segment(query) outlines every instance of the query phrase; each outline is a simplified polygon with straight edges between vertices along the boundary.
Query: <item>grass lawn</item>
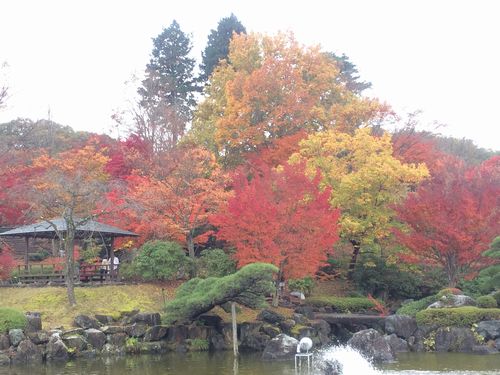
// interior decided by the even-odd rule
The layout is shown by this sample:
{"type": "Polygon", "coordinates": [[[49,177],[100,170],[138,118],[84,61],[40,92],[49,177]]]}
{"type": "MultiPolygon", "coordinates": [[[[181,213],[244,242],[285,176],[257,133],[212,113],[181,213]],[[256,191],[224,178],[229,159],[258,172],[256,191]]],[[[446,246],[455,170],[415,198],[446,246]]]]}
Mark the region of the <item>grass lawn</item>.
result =
{"type": "Polygon", "coordinates": [[[67,328],[71,327],[74,317],[79,314],[93,315],[98,314],[104,314],[118,316],[121,312],[135,310],[159,312],[163,308],[164,294],[166,300],[173,299],[175,288],[163,286],[164,290],[162,294],[162,286],[151,284],[141,284],[139,285],[125,285],[90,287],[74,287],[78,306],[71,308],[67,302],[66,288],[62,287],[24,287],[0,288],[0,307],[9,307],[24,311],[40,312],[42,316],[42,322],[44,329],[50,329],[61,325],[67,328]]]}

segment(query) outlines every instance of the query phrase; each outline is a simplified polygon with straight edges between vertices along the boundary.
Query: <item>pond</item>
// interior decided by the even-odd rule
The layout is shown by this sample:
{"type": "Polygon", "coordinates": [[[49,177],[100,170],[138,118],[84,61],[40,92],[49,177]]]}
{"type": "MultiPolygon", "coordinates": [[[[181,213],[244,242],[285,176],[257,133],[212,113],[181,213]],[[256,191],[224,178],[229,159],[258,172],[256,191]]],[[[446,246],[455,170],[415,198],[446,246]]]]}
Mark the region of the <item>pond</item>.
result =
{"type": "MultiPolygon", "coordinates": [[[[100,374],[113,375],[129,374],[134,375],[172,375],[176,374],[197,375],[287,375],[307,374],[314,375],[316,371],[307,372],[304,362],[303,372],[295,372],[293,360],[286,362],[261,362],[259,354],[243,354],[240,359],[236,370],[231,352],[204,353],[183,354],[171,353],[160,355],[146,355],[101,359],[81,359],[64,363],[35,366],[0,367],[0,375],[70,375],[77,374],[96,375],[100,374]]],[[[399,356],[397,363],[374,367],[351,350],[339,349],[335,354],[344,367],[344,375],[442,375],[446,374],[461,375],[487,375],[500,374],[500,355],[479,356],[479,355],[452,353],[446,354],[424,353],[408,353],[399,356]]]]}

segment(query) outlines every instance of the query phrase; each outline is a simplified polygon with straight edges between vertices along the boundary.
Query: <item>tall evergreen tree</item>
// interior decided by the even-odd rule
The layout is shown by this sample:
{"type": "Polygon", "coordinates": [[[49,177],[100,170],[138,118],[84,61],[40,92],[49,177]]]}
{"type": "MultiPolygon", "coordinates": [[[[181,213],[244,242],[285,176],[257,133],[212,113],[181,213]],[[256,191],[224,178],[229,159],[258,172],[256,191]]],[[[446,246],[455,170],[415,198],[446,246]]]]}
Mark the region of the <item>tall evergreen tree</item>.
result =
{"type": "Polygon", "coordinates": [[[222,18],[219,22],[216,30],[212,29],[208,37],[208,41],[204,51],[202,54],[202,63],[200,66],[201,71],[200,76],[200,81],[206,81],[218,64],[220,60],[227,58],[229,51],[229,46],[233,33],[246,33],[246,29],[233,13],[228,17],[222,18]]]}
{"type": "Polygon", "coordinates": [[[335,61],[339,69],[339,74],[337,78],[337,82],[344,84],[347,89],[356,94],[361,94],[365,90],[371,87],[372,85],[370,82],[360,81],[360,77],[356,65],[352,63],[349,59],[349,57],[344,54],[339,56],[332,52],[330,52],[326,55],[335,61]]]}
{"type": "Polygon", "coordinates": [[[196,85],[193,71],[196,60],[188,56],[192,48],[190,38],[180,28],[179,24],[174,20],[170,26],[162,31],[153,41],[154,45],[150,61],[146,68],[146,77],[138,91],[141,97],[140,104],[141,110],[136,112],[136,133],[150,143],[154,150],[160,150],[168,149],[174,146],[185,131],[186,124],[191,120],[192,110],[196,103],[194,93],[199,90],[196,85]]]}

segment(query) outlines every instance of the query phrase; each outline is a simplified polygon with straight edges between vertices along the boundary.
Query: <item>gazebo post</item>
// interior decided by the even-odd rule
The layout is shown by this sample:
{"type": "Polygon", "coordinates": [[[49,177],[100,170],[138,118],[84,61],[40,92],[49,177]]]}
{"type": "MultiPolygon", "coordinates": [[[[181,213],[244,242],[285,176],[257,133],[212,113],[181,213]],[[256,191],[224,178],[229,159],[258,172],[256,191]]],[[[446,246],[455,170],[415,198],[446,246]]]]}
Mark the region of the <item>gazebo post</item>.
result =
{"type": "Polygon", "coordinates": [[[114,280],[116,275],[114,267],[114,248],[113,250],[114,240],[113,242],[114,237],[111,237],[110,252],[110,271],[111,279],[114,280]]]}
{"type": "Polygon", "coordinates": [[[26,247],[25,252],[25,270],[27,271],[29,268],[29,238],[27,235],[25,238],[26,247]]]}

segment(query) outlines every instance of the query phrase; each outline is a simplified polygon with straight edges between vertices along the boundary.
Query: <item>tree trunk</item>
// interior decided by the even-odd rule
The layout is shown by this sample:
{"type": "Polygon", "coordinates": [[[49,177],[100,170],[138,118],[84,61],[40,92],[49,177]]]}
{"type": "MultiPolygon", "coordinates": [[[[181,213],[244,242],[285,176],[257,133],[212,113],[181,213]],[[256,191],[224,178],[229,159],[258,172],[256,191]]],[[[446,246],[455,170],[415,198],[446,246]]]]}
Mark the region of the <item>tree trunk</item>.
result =
{"type": "Polygon", "coordinates": [[[195,259],[194,240],[193,236],[192,231],[189,231],[186,237],[188,252],[190,258],[194,260],[195,259]]]}
{"type": "Polygon", "coordinates": [[[68,225],[65,242],[65,249],[66,271],[66,276],[65,274],[66,281],[68,301],[71,306],[76,306],[76,299],[74,291],[74,280],[75,276],[74,257],[74,229],[67,223],[68,225]]]}
{"type": "Polygon", "coordinates": [[[347,275],[349,280],[352,280],[353,275],[357,261],[357,258],[359,254],[360,250],[360,242],[355,240],[350,241],[353,246],[353,251],[351,259],[348,270],[348,274],[347,275]]]}
{"type": "Polygon", "coordinates": [[[232,328],[233,349],[234,356],[236,357],[239,355],[238,348],[237,326],[236,315],[236,306],[235,302],[231,302],[231,308],[232,328]]]}

